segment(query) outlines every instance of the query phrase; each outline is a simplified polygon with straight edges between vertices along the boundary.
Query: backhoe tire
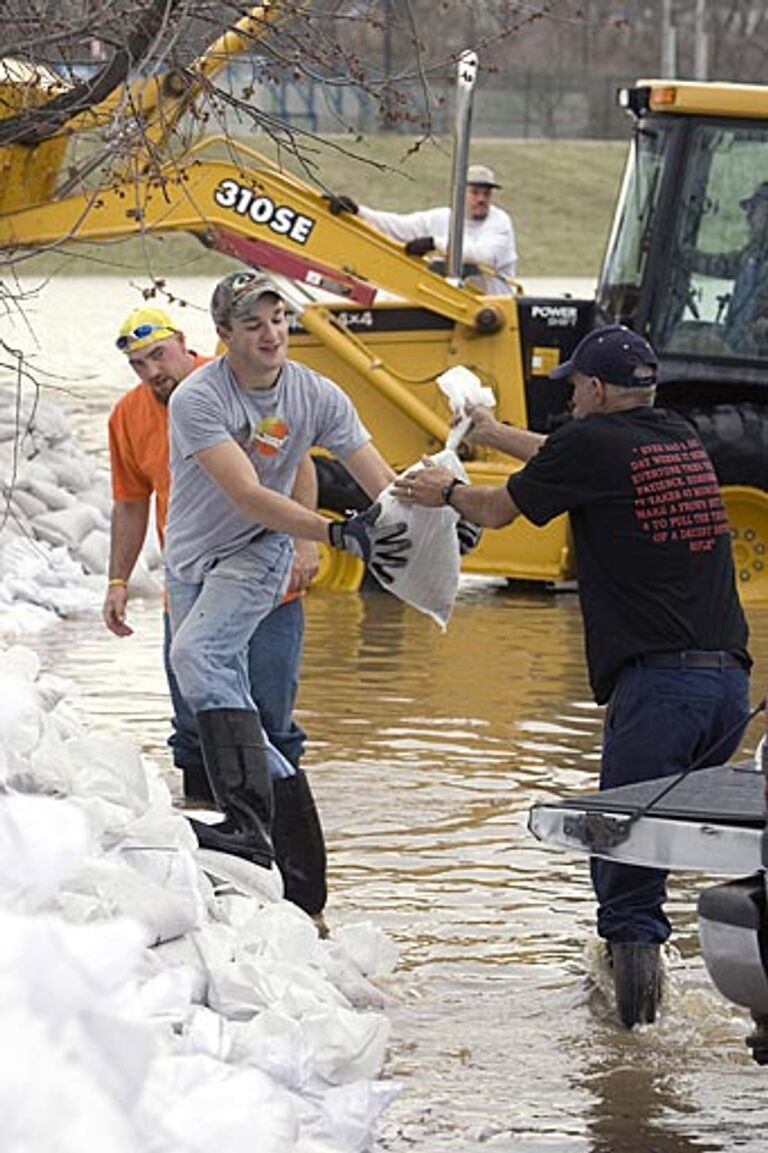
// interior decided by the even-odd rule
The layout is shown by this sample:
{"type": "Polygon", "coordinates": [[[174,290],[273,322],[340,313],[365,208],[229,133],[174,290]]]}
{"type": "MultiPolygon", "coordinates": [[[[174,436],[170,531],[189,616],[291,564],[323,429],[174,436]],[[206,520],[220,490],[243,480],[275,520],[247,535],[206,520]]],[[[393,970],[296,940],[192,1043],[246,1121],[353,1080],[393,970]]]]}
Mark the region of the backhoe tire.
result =
{"type": "MultiPolygon", "coordinates": [[[[321,514],[338,520],[350,512],[366,509],[371,502],[368,497],[340,462],[326,457],[319,456],[314,458],[318,482],[318,509],[321,514]]],[[[359,591],[366,575],[363,561],[343,551],[319,544],[320,568],[312,586],[333,591],[359,591]]]]}
{"type": "Polygon", "coordinates": [[[706,409],[690,409],[683,413],[695,428],[713,462],[722,491],[730,526],[737,587],[742,603],[750,605],[768,604],[768,407],[746,402],[739,404],[725,404],[706,409]]]}
{"type": "Polygon", "coordinates": [[[768,605],[768,493],[752,487],[742,486],[724,486],[722,492],[731,533],[731,539],[737,588],[743,605],[768,605]]]}
{"type": "Polygon", "coordinates": [[[709,408],[694,408],[683,412],[695,428],[713,462],[720,484],[745,486],[768,491],[768,408],[754,403],[720,405],[709,408]]]}

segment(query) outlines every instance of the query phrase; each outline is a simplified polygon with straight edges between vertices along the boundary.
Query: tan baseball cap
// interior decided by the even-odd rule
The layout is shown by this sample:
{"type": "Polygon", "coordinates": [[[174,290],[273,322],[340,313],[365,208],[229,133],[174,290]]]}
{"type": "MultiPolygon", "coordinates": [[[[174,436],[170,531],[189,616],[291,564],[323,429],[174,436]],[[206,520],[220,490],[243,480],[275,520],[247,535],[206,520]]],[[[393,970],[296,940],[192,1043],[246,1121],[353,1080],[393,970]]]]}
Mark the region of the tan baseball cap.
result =
{"type": "Polygon", "coordinates": [[[490,167],[478,164],[468,165],[466,180],[466,184],[470,185],[483,186],[491,188],[498,188],[503,187],[496,180],[493,170],[490,167]]]}

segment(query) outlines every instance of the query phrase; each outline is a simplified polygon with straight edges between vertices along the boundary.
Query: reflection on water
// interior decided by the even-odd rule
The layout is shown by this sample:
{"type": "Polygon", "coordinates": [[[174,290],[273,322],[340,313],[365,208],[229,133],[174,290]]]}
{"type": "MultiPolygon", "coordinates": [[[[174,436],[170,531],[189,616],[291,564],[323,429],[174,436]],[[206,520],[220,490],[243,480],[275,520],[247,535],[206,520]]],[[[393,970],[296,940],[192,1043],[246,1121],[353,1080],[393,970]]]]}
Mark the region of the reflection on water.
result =
{"type": "MultiPolygon", "coordinates": [[[[616,1028],[604,993],[605,975],[592,941],[592,903],[585,858],[541,847],[525,830],[532,800],[595,784],[602,714],[591,702],[584,668],[579,614],[575,596],[514,588],[483,580],[466,580],[447,633],[385,594],[311,594],[299,716],[311,739],[305,762],[321,808],[330,848],[330,925],[367,918],[382,926],[401,947],[401,967],[391,984],[393,1032],[388,1074],[402,1081],[405,1092],[386,1115],[377,1149],[400,1153],[475,1153],[480,1150],[563,1153],[689,1153],[719,1150],[763,1151],[768,1073],[753,1065],[744,1046],[748,1016],[717,997],[704,974],[697,947],[695,902],[703,877],[675,877],[669,909],[676,927],[667,1010],[658,1026],[629,1036],[616,1028]]],[[[73,681],[73,698],[88,725],[131,736],[173,776],[165,746],[168,707],[160,660],[160,605],[131,604],[135,637],[119,642],[96,619],[68,622],[38,642],[47,667],[73,681]]],[[[109,350],[115,317],[133,304],[122,285],[93,297],[94,347],[75,342],[57,366],[69,365],[84,440],[103,450],[106,409],[128,380],[116,360],[99,361],[94,351],[109,350]]],[[[754,609],[750,618],[758,670],[768,669],[768,611],[754,609]]],[[[200,284],[178,294],[204,300],[200,284]]],[[[745,750],[755,747],[757,725],[745,738],[745,750]]]]}

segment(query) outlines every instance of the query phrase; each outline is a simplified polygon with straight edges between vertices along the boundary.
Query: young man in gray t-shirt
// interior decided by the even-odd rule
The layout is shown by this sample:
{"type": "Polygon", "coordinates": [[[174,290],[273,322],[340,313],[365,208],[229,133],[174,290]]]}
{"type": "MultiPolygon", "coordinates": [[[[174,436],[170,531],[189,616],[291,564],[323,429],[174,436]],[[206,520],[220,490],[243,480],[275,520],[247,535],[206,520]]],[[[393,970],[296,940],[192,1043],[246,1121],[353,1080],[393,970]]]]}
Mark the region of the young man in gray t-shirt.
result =
{"type": "Polygon", "coordinates": [[[173,635],[171,662],[183,694],[197,717],[205,764],[215,798],[227,819],[217,827],[194,822],[200,845],[240,855],[269,869],[273,859],[271,836],[272,801],[265,739],[250,691],[247,666],[247,643],[259,621],[279,603],[289,578],[294,538],[325,542],[361,557],[380,572],[405,564],[410,545],[402,525],[376,530],[377,507],[335,523],[291,499],[297,470],[312,445],[322,446],[341,459],[357,482],[374,501],[395,475],[375,448],[348,398],[333,382],[288,358],[288,328],[284,303],[268,277],[246,270],[230,274],[217,285],[211,301],[212,316],[227,352],[190,375],[173,395],[169,406],[171,495],[166,531],[167,586],[173,635]]]}

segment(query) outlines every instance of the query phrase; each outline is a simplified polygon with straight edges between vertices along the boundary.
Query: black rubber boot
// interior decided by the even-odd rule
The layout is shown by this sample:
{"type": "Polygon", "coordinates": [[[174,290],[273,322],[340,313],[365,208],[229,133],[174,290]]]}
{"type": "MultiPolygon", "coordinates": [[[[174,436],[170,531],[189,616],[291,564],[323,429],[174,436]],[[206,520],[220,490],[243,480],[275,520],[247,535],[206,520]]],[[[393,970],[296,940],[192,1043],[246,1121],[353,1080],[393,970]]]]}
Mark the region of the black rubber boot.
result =
{"type": "Polygon", "coordinates": [[[316,806],[306,774],[298,768],[295,776],[273,781],[274,813],[272,830],[276,862],[283,878],[285,897],[314,918],[323,911],[327,898],[325,842],[316,806]]]}
{"type": "Polygon", "coordinates": [[[660,945],[651,943],[635,942],[609,942],[618,1015],[623,1025],[629,1029],[636,1025],[654,1023],[660,992],[661,976],[660,945]]]}
{"type": "Polygon", "coordinates": [[[183,776],[183,795],[185,799],[210,806],[216,805],[204,765],[186,765],[180,766],[183,776]]]}
{"type": "Polygon", "coordinates": [[[205,766],[215,800],[225,817],[224,825],[210,825],[191,819],[200,846],[242,857],[269,869],[274,859],[271,830],[273,813],[273,798],[264,736],[258,714],[249,709],[214,709],[196,713],[205,766]]]}

